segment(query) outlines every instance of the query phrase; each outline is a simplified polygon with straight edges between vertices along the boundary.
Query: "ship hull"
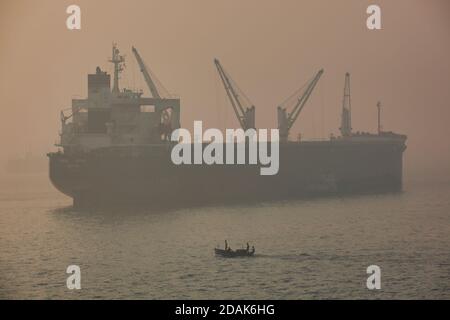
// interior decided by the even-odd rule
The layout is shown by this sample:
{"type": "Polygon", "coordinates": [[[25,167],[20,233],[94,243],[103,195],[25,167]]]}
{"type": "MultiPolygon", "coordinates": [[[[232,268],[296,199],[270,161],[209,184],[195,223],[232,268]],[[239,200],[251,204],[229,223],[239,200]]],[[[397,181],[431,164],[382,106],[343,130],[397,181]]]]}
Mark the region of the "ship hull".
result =
{"type": "Polygon", "coordinates": [[[398,192],[402,190],[403,152],[405,148],[404,139],[386,139],[370,141],[355,141],[335,140],[315,142],[281,143],[280,148],[279,173],[272,176],[260,176],[260,165],[174,165],[170,157],[172,145],[165,145],[114,147],[79,154],[49,153],[50,165],[50,179],[56,188],[73,199],[76,207],[114,206],[118,205],[133,206],[173,206],[238,203],[243,202],[255,202],[339,194],[348,194],[398,192]]]}

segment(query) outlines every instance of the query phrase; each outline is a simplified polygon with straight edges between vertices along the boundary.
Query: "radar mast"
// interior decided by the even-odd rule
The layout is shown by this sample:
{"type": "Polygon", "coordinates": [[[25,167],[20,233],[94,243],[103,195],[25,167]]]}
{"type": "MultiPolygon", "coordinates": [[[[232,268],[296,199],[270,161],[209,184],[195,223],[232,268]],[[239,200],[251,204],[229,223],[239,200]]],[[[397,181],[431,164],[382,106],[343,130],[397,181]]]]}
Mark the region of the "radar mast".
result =
{"type": "Polygon", "coordinates": [[[114,64],[114,79],[112,92],[116,94],[120,92],[119,85],[119,78],[120,72],[124,70],[125,64],[125,57],[122,55],[120,55],[120,52],[118,48],[117,49],[117,44],[113,43],[112,52],[112,58],[108,61],[114,64]]]}

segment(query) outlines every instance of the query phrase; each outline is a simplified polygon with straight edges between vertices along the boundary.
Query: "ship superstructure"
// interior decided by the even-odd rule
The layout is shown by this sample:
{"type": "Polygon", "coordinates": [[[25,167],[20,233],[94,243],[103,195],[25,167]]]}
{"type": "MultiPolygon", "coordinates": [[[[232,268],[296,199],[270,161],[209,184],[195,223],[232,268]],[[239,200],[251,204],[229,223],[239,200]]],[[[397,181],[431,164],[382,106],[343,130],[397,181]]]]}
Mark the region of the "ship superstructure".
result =
{"type": "Polygon", "coordinates": [[[99,148],[126,145],[146,145],[167,141],[170,133],[175,129],[180,127],[180,102],[179,98],[161,97],[146,67],[137,50],[133,48],[142,72],[153,96],[144,98],[142,91],[135,91],[128,89],[120,89],[119,84],[120,74],[123,69],[125,59],[120,53],[118,48],[114,44],[110,61],[114,66],[113,86],[111,90],[111,76],[97,66],[96,73],[88,75],[88,95],[86,99],[73,99],[70,114],[61,113],[62,129],[60,146],[64,148],[64,152],[85,152],[99,148]]]}

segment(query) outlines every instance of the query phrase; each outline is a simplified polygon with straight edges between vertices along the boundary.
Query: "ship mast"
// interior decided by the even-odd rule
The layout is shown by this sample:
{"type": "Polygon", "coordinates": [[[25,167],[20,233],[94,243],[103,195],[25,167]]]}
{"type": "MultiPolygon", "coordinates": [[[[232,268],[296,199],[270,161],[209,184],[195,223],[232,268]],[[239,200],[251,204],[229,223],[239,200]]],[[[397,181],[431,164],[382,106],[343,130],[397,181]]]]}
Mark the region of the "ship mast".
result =
{"type": "Polygon", "coordinates": [[[114,42],[112,49],[112,58],[108,61],[114,64],[114,79],[112,92],[114,93],[118,93],[120,92],[119,85],[119,75],[121,71],[123,71],[125,64],[124,65],[125,60],[124,56],[119,54],[121,53],[114,42]]]}
{"type": "Polygon", "coordinates": [[[346,137],[351,136],[352,132],[351,121],[351,104],[350,81],[350,74],[346,72],[345,78],[345,82],[343,100],[342,110],[341,125],[340,129],[342,137],[346,137]]]}

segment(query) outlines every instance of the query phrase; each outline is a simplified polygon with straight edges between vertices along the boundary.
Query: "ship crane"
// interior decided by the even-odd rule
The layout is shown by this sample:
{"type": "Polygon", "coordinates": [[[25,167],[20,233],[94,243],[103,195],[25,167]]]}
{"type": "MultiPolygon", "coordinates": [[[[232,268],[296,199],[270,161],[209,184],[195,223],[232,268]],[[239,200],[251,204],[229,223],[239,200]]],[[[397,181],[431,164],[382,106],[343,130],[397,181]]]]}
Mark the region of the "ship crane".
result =
{"type": "MultiPolygon", "coordinates": [[[[141,71],[144,77],[146,83],[154,99],[165,99],[165,97],[162,97],[145,64],[143,60],[135,47],[133,45],[132,51],[139,65],[141,71]]],[[[169,136],[172,130],[172,115],[169,111],[170,108],[167,108],[161,111],[161,115],[160,132],[165,135],[165,140],[169,136]]]]}
{"type": "Polygon", "coordinates": [[[139,65],[141,71],[144,77],[146,83],[153,97],[157,99],[161,99],[161,96],[150,74],[147,69],[143,60],[135,47],[132,47],[132,51],[139,65]]]}
{"type": "Polygon", "coordinates": [[[243,130],[251,129],[255,129],[255,108],[253,104],[248,100],[242,92],[242,95],[247,101],[247,103],[252,106],[244,108],[241,99],[240,95],[238,93],[239,90],[236,85],[229,76],[224,70],[218,59],[215,59],[214,62],[218,71],[220,77],[223,83],[224,87],[240,125],[243,130]]]}
{"type": "Polygon", "coordinates": [[[324,71],[322,68],[308,84],[305,91],[304,86],[303,86],[292,95],[279,106],[277,110],[278,114],[278,127],[280,135],[280,141],[284,142],[288,141],[289,133],[291,129],[309,98],[324,71]],[[288,114],[286,104],[292,102],[292,98],[296,98],[297,100],[292,110],[288,114]]]}

